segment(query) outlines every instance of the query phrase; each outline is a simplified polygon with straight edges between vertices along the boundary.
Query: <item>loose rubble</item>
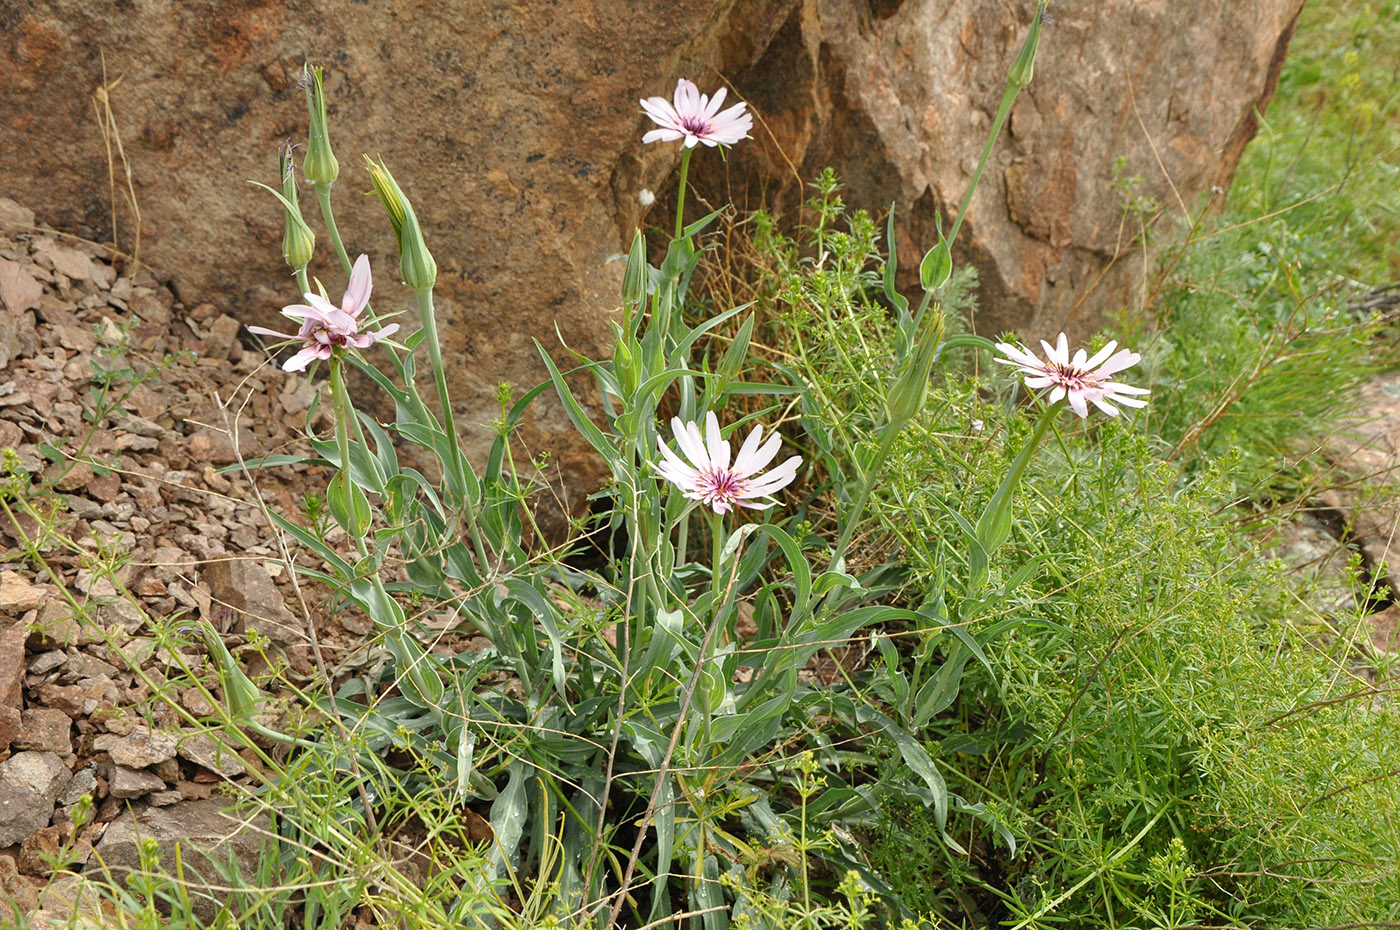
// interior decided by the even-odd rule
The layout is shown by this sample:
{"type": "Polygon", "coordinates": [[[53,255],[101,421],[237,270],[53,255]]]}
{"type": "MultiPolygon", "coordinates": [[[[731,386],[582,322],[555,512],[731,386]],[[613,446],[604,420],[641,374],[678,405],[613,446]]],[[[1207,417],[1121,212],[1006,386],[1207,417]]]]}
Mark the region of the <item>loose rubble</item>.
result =
{"type": "MultiPolygon", "coordinates": [[[[271,452],[296,452],[312,409],[317,430],[327,426],[322,384],[277,370],[245,335],[240,322],[205,303],[186,304],[150,271],[113,258],[108,248],[37,227],[32,212],[0,197],[0,450],[9,449],[44,517],[0,515],[0,895],[30,911],[73,872],[52,873],[54,856],[80,871],[99,847],[108,863],[119,860],[131,824],[158,826],[161,840],[214,833],[213,821],[253,770],[246,751],[221,741],[219,727],[200,723],[216,715],[220,691],[202,645],[178,630],[183,618],[210,621],[265,689],[275,694],[277,678],[304,679],[311,671],[302,597],[315,610],[320,594],[313,586],[294,596],[261,506],[296,518],[307,492],[322,492],[327,475],[316,469],[272,468],[258,472],[258,496],[241,473],[220,474],[218,468],[271,452]],[[175,682],[179,709],[153,697],[153,687],[175,682]],[[51,574],[24,553],[36,551],[51,574]]],[[[360,618],[349,616],[343,628],[335,620],[317,621],[324,655],[333,663],[365,647],[360,618]]]]}

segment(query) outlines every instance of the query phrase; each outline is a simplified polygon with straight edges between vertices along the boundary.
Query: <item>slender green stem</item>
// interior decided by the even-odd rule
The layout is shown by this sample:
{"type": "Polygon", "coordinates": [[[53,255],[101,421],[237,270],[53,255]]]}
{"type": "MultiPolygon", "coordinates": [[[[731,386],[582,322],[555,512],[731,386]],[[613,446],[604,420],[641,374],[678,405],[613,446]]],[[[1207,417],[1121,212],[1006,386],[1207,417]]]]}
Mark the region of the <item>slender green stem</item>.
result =
{"type": "Polygon", "coordinates": [[[680,171],[680,178],[676,212],[675,239],[680,240],[683,236],[684,226],[683,217],[689,165],[693,151],[692,147],[683,148],[683,153],[680,171]]]}
{"type": "MultiPolygon", "coordinates": [[[[329,365],[329,377],[332,394],[332,401],[335,414],[335,436],[340,459],[343,486],[348,488],[352,481],[350,462],[350,426],[355,417],[346,387],[343,369],[343,362],[339,349],[331,357],[329,365]]],[[[362,558],[368,557],[368,550],[363,536],[356,535],[355,540],[359,552],[362,558]]],[[[348,511],[353,513],[353,507],[347,490],[345,505],[348,511]]]]}
{"type": "Polygon", "coordinates": [[[301,294],[305,294],[310,292],[309,278],[305,265],[303,267],[295,270],[294,274],[301,294]]]}
{"type": "Polygon", "coordinates": [[[835,569],[842,559],[862,515],[877,476],[882,473],[884,463],[892,447],[894,439],[902,429],[903,424],[895,424],[891,423],[883,430],[875,456],[865,472],[857,498],[847,517],[831,561],[831,568],[835,569]]]}
{"type": "Polygon", "coordinates": [[[965,195],[959,213],[947,238],[950,249],[956,238],[970,205],[970,203],[1002,128],[1021,89],[1021,85],[1010,83],[1004,92],[982,154],[965,195]]]}
{"type": "Polygon", "coordinates": [[[332,184],[328,183],[316,182],[316,188],[317,198],[324,222],[340,261],[347,276],[351,273],[352,266],[338,230],[334,216],[330,197],[332,184]]]}
{"type": "Polygon", "coordinates": [[[712,552],[711,570],[712,574],[712,602],[713,616],[718,619],[722,605],[721,601],[724,597],[724,589],[722,565],[722,557],[724,541],[724,520],[722,514],[714,513],[711,518],[712,552]]]}
{"type": "Polygon", "coordinates": [[[448,388],[435,316],[432,288],[425,288],[415,292],[441,408],[443,428],[447,436],[449,452],[448,470],[451,476],[449,485],[455,492],[458,504],[465,518],[482,571],[486,573],[488,562],[486,548],[477,523],[472,501],[467,493],[464,470],[468,467],[461,452],[455,424],[455,417],[448,388]]]}

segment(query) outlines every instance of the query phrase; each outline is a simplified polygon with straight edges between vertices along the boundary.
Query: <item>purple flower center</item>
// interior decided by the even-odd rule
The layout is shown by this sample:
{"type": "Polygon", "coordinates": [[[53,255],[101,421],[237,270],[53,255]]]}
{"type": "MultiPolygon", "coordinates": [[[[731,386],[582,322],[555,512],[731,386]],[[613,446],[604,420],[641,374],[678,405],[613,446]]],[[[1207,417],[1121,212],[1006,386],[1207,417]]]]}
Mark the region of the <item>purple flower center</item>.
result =
{"type": "Polygon", "coordinates": [[[1067,391],[1082,391],[1099,387],[1101,380],[1090,374],[1072,366],[1063,366],[1052,363],[1046,367],[1046,374],[1067,391]]]}
{"type": "Polygon", "coordinates": [[[705,503],[713,503],[717,501],[732,503],[737,500],[746,485],[742,478],[725,469],[701,471],[697,488],[705,503]]]}
{"type": "Polygon", "coordinates": [[[708,134],[712,131],[712,127],[709,121],[706,117],[699,115],[688,115],[681,118],[680,122],[683,129],[688,133],[697,136],[704,136],[708,134]]]}

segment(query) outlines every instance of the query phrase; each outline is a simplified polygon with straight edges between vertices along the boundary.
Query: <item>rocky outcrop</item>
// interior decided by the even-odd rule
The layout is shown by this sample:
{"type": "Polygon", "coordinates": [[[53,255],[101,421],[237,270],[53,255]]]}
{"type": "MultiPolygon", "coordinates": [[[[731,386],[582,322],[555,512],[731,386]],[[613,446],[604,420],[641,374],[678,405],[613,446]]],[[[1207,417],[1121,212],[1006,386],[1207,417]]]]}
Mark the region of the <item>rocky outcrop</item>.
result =
{"type": "MultiPolygon", "coordinates": [[[[440,266],[440,312],[466,447],[479,453],[489,444],[498,382],[525,388],[543,378],[531,339],[557,350],[556,328],[580,352],[601,353],[622,270],[606,258],[623,249],[642,214],[637,191],[664,188],[678,161],[675,145],[640,146],[639,96],[669,93],[677,76],[693,76],[709,88],[729,79],[760,115],[752,141],[737,147],[726,165],[713,156],[696,163],[696,184],[796,200],[803,179],[829,163],[842,172],[853,204],[901,210],[900,247],[909,256],[930,243],[933,216],[956,210],[1031,11],[1031,0],[678,0],[670,3],[468,2],[430,8],[339,1],[193,0],[167,5],[15,0],[0,9],[1,192],[36,208],[40,220],[95,240],[112,236],[113,178],[120,245],[135,251],[134,220],[119,159],[112,173],[92,94],[103,81],[141,215],[141,257],[169,274],[182,300],[266,324],[295,293],[279,254],[281,212],[246,180],[272,180],[278,143],[301,134],[306,112],[293,78],[306,58],[327,64],[333,138],[343,167],[336,205],[352,252],[368,252],[377,263],[376,309],[405,305],[407,293],[392,286],[393,242],[356,155],[383,155],[414,199],[440,266]]],[[[1032,87],[1022,97],[974,206],[959,250],[982,271],[980,330],[1049,329],[1133,302],[1142,267],[1112,183],[1116,157],[1172,215],[1228,181],[1259,106],[1267,100],[1301,0],[1167,2],[1163,0],[1056,0],[1032,87]]],[[[590,487],[601,473],[547,397],[520,437],[531,453],[550,453],[550,471],[575,489],[590,487]]],[[[340,275],[323,235],[314,268],[336,292],[340,275]]]]}
{"type": "MultiPolygon", "coordinates": [[[[1097,326],[1103,312],[1141,305],[1144,256],[1133,241],[1139,226],[1123,212],[1125,192],[1115,179],[1143,178],[1130,194],[1160,204],[1163,222],[1174,222],[1223,194],[1273,92],[1302,1],[1055,0],[1041,40],[1033,82],[1020,96],[974,199],[958,249],[959,261],[976,263],[981,277],[979,331],[989,335],[1011,327],[1036,335],[1097,326]]],[[[935,213],[950,221],[960,206],[1005,86],[1005,73],[1027,31],[1034,4],[1017,0],[808,0],[794,10],[758,63],[737,78],[738,89],[765,118],[756,146],[737,152],[732,176],[809,177],[831,164],[845,181],[847,202],[874,210],[897,207],[900,251],[907,271],[933,242],[935,213]]]]}

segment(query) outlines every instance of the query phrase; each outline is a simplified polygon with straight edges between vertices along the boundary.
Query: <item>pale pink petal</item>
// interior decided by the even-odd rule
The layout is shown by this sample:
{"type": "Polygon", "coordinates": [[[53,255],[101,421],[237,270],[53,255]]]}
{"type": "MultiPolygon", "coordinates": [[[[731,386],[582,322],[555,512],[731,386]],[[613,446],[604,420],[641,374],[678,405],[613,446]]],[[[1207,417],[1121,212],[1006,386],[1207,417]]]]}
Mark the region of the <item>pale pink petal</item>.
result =
{"type": "Polygon", "coordinates": [[[291,339],[298,338],[294,335],[278,332],[267,328],[256,326],[247,326],[246,329],[250,332],[255,334],[275,337],[285,339],[291,339]]]}
{"type": "MultiPolygon", "coordinates": [[[[708,117],[713,117],[719,110],[727,94],[727,88],[721,87],[715,93],[713,97],[708,100],[703,108],[704,115],[708,117]]],[[[706,98],[702,97],[702,101],[706,98]]]]}
{"type": "Polygon", "coordinates": [[[679,79],[674,96],[674,106],[677,113],[683,118],[687,116],[697,115],[699,111],[699,93],[697,85],[686,79],[679,79]]]}
{"type": "MultiPolygon", "coordinates": [[[[761,447],[756,450],[750,449],[746,441],[745,448],[748,454],[742,452],[735,462],[734,469],[739,476],[746,478],[751,477],[764,468],[774,459],[781,448],[782,436],[774,432],[761,447]]],[[[751,438],[758,434],[756,429],[751,438]]]]}
{"type": "Polygon", "coordinates": [[[671,420],[672,431],[681,452],[697,470],[707,468],[709,464],[708,456],[698,434],[698,429],[693,432],[694,425],[683,422],[678,416],[671,420]]]}
{"type": "Polygon", "coordinates": [[[1086,400],[1082,392],[1076,391],[1070,391],[1067,395],[1069,404],[1076,414],[1083,418],[1087,417],[1088,412],[1086,400]]]}
{"type": "Polygon", "coordinates": [[[1110,417],[1115,417],[1119,415],[1120,411],[1109,403],[1104,397],[1096,397],[1090,398],[1094,404],[1102,411],[1110,417]]]}
{"type": "Polygon", "coordinates": [[[705,438],[711,468],[717,470],[727,470],[730,463],[730,448],[728,442],[723,439],[717,416],[711,410],[706,417],[706,427],[705,438]]]}
{"type": "Polygon", "coordinates": [[[357,318],[369,303],[372,287],[370,264],[367,254],[361,254],[354,264],[347,289],[342,299],[341,310],[353,318],[357,318]]]}
{"type": "Polygon", "coordinates": [[[1113,353],[1117,346],[1116,341],[1110,341],[1083,364],[1083,368],[1087,370],[1093,371],[1106,359],[1113,353]]]}
{"type": "Polygon", "coordinates": [[[642,142],[645,144],[657,141],[676,141],[685,138],[685,133],[678,130],[667,128],[661,128],[647,131],[642,138],[642,142]]]}
{"type": "Polygon", "coordinates": [[[328,300],[318,294],[311,293],[307,293],[303,295],[309,306],[322,316],[328,318],[332,315],[342,311],[328,300]]]}
{"type": "Polygon", "coordinates": [[[1138,363],[1142,357],[1138,354],[1126,350],[1122,350],[1107,360],[1095,373],[1101,377],[1109,377],[1138,363]]]}
{"type": "Polygon", "coordinates": [[[308,367],[313,360],[330,358],[331,350],[329,346],[322,347],[318,346],[308,346],[295,354],[282,365],[283,369],[290,372],[301,371],[308,367]]]}
{"type": "Polygon", "coordinates": [[[752,482],[746,490],[739,496],[746,498],[768,496],[791,483],[795,479],[797,469],[800,465],[802,460],[800,456],[793,456],[766,474],[752,482]]]}

